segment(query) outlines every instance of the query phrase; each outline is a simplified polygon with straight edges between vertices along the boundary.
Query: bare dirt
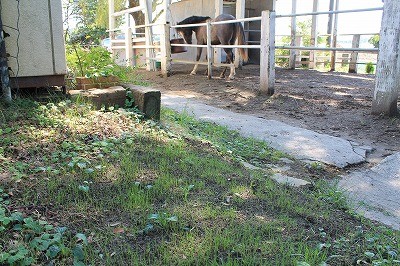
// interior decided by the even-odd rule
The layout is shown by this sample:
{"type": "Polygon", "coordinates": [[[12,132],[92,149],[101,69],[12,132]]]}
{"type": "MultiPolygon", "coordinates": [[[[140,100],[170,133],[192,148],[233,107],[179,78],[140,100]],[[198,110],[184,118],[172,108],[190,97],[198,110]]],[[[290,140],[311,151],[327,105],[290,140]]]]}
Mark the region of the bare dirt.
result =
{"type": "MultiPolygon", "coordinates": [[[[374,149],[368,157],[368,162],[379,162],[382,158],[400,150],[400,116],[390,118],[371,114],[371,109],[374,87],[374,75],[341,73],[337,72],[322,72],[298,69],[294,70],[277,69],[275,91],[273,96],[260,95],[259,90],[259,66],[253,65],[245,65],[242,70],[237,70],[235,80],[229,81],[218,78],[208,79],[204,74],[205,68],[199,68],[198,75],[189,75],[191,66],[174,65],[171,76],[163,79],[158,72],[141,72],[142,78],[152,83],[154,87],[165,93],[170,93],[191,97],[210,105],[241,113],[251,114],[261,118],[278,120],[288,124],[347,139],[361,144],[370,146],[374,149]]],[[[219,70],[215,70],[214,75],[219,76],[219,70]]]]}

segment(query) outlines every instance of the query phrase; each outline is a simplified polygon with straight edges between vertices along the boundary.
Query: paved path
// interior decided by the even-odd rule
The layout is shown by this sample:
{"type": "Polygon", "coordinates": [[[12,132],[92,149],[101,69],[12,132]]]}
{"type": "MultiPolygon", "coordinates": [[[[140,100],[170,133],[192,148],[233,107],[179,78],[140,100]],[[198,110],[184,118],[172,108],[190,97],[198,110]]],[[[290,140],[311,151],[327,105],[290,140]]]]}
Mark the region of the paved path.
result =
{"type": "Polygon", "coordinates": [[[163,105],[179,112],[186,111],[199,119],[210,121],[226,126],[230,129],[237,130],[244,136],[257,138],[266,141],[273,148],[287,153],[301,160],[309,160],[322,162],[331,165],[342,168],[352,164],[357,164],[365,161],[367,148],[362,147],[357,144],[344,139],[314,132],[310,130],[294,127],[278,121],[259,118],[250,115],[240,114],[207,105],[194,100],[182,97],[165,94],[162,98],[163,105]]]}
{"type": "MultiPolygon", "coordinates": [[[[239,131],[243,136],[256,138],[268,142],[271,147],[287,153],[300,160],[313,161],[318,161],[341,168],[354,164],[364,162],[366,158],[366,151],[370,149],[344,139],[314,132],[309,130],[291,126],[275,120],[268,120],[248,115],[235,113],[207,105],[195,100],[169,94],[162,94],[162,105],[180,112],[185,111],[197,118],[226,126],[230,129],[239,131]]],[[[389,157],[373,168],[367,170],[355,172],[343,177],[339,184],[342,189],[346,191],[350,199],[356,203],[356,211],[373,220],[380,221],[400,231],[400,153],[389,157]]]]}

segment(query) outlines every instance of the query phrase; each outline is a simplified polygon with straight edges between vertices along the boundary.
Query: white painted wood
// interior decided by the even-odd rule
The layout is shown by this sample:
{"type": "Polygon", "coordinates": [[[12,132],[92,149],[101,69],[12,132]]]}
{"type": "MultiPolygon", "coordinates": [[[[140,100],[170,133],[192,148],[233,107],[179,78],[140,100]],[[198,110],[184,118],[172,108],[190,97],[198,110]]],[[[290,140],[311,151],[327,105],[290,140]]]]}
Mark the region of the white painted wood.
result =
{"type": "Polygon", "coordinates": [[[274,93],[275,79],[275,34],[276,24],[276,20],[275,18],[276,14],[273,10],[273,12],[270,12],[270,17],[269,38],[270,43],[269,50],[269,66],[268,73],[269,71],[268,80],[268,86],[269,90],[268,95],[272,95],[274,93]]]}
{"type": "MultiPolygon", "coordinates": [[[[317,45],[317,37],[318,39],[317,32],[318,17],[317,15],[313,15],[312,17],[311,34],[310,46],[312,47],[317,45]]],[[[317,52],[315,51],[310,51],[309,60],[310,61],[309,66],[310,69],[314,69],[316,67],[317,57],[317,52]]],[[[311,12],[318,12],[319,0],[313,0],[313,11],[311,12]]]]}
{"type": "MultiPolygon", "coordinates": [[[[357,51],[353,51],[351,54],[350,62],[349,67],[349,73],[357,73],[357,67],[358,53],[357,51]]],[[[355,34],[353,37],[352,44],[352,48],[359,48],[360,40],[361,35],[359,34],[355,34]]]]}
{"type": "MultiPolygon", "coordinates": [[[[148,25],[152,23],[152,1],[150,0],[140,0],[140,6],[144,7],[145,23],[145,25],[148,25]]],[[[150,71],[154,71],[155,69],[155,61],[149,59],[155,57],[154,53],[154,49],[148,48],[146,50],[146,70],[150,71]]],[[[152,27],[148,26],[145,27],[145,31],[146,45],[148,46],[153,45],[153,40],[152,27]]]]}
{"type": "MultiPolygon", "coordinates": [[[[113,15],[115,11],[114,0],[108,0],[109,12],[109,29],[115,29],[116,25],[116,20],[114,16],[113,15]]],[[[115,33],[114,31],[110,31],[109,34],[111,51],[113,57],[115,56],[115,52],[113,48],[112,50],[112,40],[116,39],[115,38],[115,33]]]]}
{"type": "MultiPolygon", "coordinates": [[[[337,44],[337,35],[338,23],[339,15],[337,12],[334,17],[334,22],[331,40],[332,40],[331,46],[332,48],[336,48],[337,44]]],[[[336,51],[331,51],[331,66],[330,71],[335,71],[336,61],[336,51]]],[[[335,11],[338,11],[339,9],[339,0],[336,0],[335,11]]]]}
{"type": "MultiPolygon", "coordinates": [[[[223,13],[223,0],[215,0],[215,13],[214,17],[216,17],[221,14],[223,13]]],[[[222,52],[221,48],[214,48],[214,63],[217,64],[221,63],[221,60],[222,52]]]]}
{"type": "MultiPolygon", "coordinates": [[[[291,18],[291,46],[297,46],[295,45],[296,39],[296,17],[294,16],[292,17],[291,18]]],[[[289,64],[289,68],[291,69],[295,69],[296,55],[296,50],[290,50],[289,64]]],[[[297,0],[292,0],[292,14],[295,14],[297,9],[297,0]]]]}
{"type": "Polygon", "coordinates": [[[271,22],[270,18],[272,12],[268,11],[262,11],[261,28],[261,38],[260,61],[260,92],[263,94],[272,95],[274,92],[274,85],[272,81],[274,74],[270,75],[272,71],[271,66],[272,62],[270,62],[271,58],[271,41],[270,37],[272,32],[270,31],[271,27],[271,22]]]}
{"type": "Polygon", "coordinates": [[[397,101],[400,89],[400,1],[396,0],[385,0],[380,35],[379,52],[375,82],[375,87],[374,96],[372,104],[372,113],[378,115],[383,114],[391,116],[397,114],[397,101]]]}
{"type": "Polygon", "coordinates": [[[169,23],[166,23],[163,27],[163,34],[161,37],[160,43],[161,49],[161,70],[164,77],[168,77],[170,75],[171,67],[171,55],[170,34],[170,27],[169,23]]]}
{"type": "MultiPolygon", "coordinates": [[[[236,18],[239,19],[244,19],[245,17],[245,8],[246,0],[236,0],[236,18]]],[[[235,67],[241,67],[243,63],[244,62],[241,62],[240,56],[239,49],[235,49],[235,57],[234,61],[235,67]]],[[[244,27],[243,21],[242,24],[244,27]]]]}
{"type": "MultiPolygon", "coordinates": [[[[333,19],[334,13],[328,13],[328,17],[327,32],[328,36],[329,34],[327,41],[327,45],[330,46],[331,44],[331,36],[333,28],[333,19]]],[[[329,12],[332,12],[334,9],[335,0],[330,0],[329,3],[329,12]]]]}
{"type": "Polygon", "coordinates": [[[126,65],[129,66],[133,66],[134,62],[134,57],[132,41],[132,30],[129,26],[126,30],[125,35],[125,53],[126,65]]]}
{"type": "Polygon", "coordinates": [[[212,69],[213,53],[213,49],[211,45],[211,27],[212,27],[209,20],[207,22],[207,66],[208,66],[207,70],[208,79],[211,79],[212,77],[212,69]]]}

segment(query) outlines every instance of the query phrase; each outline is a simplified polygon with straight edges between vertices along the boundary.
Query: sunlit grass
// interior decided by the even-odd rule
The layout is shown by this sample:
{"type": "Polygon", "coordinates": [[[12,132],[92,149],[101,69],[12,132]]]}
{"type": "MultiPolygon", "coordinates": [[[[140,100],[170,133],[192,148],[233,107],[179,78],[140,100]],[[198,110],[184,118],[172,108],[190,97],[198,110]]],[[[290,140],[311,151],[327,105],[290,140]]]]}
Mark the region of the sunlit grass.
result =
{"type": "MultiPolygon", "coordinates": [[[[319,265],[325,261],[330,265],[350,265],[355,259],[393,263],[398,257],[389,258],[387,254],[399,253],[398,233],[383,227],[376,227],[364,219],[354,216],[338,191],[326,182],[318,182],[315,187],[296,189],[277,184],[269,178],[270,172],[248,170],[241,165],[241,159],[259,165],[274,163],[285,154],[270,149],[266,143],[241,137],[236,133],[210,123],[199,122],[186,114],[181,115],[163,109],[162,124],[142,120],[135,114],[121,111],[97,112],[85,103],[62,102],[43,105],[27,101],[18,103],[11,109],[2,111],[0,149],[2,173],[0,186],[13,192],[11,209],[22,210],[27,215],[36,216],[85,234],[91,240],[85,247],[85,263],[93,265],[297,265],[319,265]]],[[[2,250],[7,250],[6,243],[15,239],[12,231],[0,232],[2,250]]],[[[45,263],[45,259],[38,257],[38,263],[45,263]]]]}

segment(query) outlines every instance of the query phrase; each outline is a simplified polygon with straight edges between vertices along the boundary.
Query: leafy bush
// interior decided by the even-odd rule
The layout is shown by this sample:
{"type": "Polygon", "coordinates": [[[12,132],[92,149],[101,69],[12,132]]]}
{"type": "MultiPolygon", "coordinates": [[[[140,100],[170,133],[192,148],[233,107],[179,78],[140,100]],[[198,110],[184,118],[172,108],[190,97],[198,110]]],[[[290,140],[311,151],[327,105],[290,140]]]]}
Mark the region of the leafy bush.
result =
{"type": "Polygon", "coordinates": [[[366,73],[371,74],[373,74],[375,72],[375,68],[372,62],[368,62],[366,65],[366,73]]]}
{"type": "Polygon", "coordinates": [[[134,82],[137,78],[133,67],[129,67],[117,65],[112,58],[110,52],[106,48],[98,46],[89,47],[87,48],[76,45],[66,45],[67,57],[66,55],[68,68],[70,72],[70,76],[75,77],[81,76],[90,78],[94,78],[104,76],[114,76],[118,77],[121,81],[128,82],[134,82]]]}

